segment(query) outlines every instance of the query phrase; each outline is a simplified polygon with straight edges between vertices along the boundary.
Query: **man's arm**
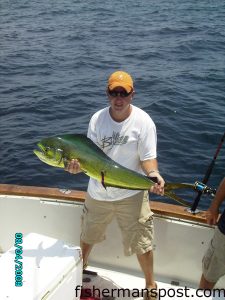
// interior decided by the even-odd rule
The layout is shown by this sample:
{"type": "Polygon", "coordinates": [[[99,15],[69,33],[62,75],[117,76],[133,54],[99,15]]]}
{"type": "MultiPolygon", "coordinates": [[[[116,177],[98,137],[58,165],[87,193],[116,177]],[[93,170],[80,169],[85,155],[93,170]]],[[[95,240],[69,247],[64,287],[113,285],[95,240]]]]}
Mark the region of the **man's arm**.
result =
{"type": "Polygon", "coordinates": [[[218,188],[215,196],[209,208],[206,213],[206,215],[207,223],[211,225],[217,223],[217,221],[219,214],[219,208],[222,202],[224,201],[225,197],[225,177],[224,177],[220,184],[218,188]]]}
{"type": "Polygon", "coordinates": [[[158,181],[154,186],[150,188],[150,192],[152,192],[160,195],[164,195],[164,188],[165,182],[161,175],[160,174],[158,168],[158,163],[156,158],[154,159],[152,159],[141,161],[141,166],[146,175],[150,177],[156,177],[158,181]]]}

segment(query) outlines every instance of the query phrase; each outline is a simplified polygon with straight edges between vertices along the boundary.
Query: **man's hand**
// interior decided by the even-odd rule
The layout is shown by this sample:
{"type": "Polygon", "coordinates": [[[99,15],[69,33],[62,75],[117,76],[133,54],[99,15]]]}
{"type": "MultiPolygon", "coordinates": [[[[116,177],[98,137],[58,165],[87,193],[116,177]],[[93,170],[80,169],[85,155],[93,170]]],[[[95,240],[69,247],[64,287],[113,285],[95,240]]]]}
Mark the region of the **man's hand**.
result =
{"type": "Polygon", "coordinates": [[[206,212],[205,214],[206,218],[208,224],[213,225],[214,225],[217,223],[219,214],[219,208],[221,204],[225,199],[225,176],[222,181],[220,183],[215,196],[209,208],[206,212]]]}
{"type": "Polygon", "coordinates": [[[73,159],[66,164],[68,165],[66,165],[64,170],[68,172],[73,174],[77,174],[77,173],[81,172],[80,164],[78,160],[77,159],[73,159]]]}
{"type": "Polygon", "coordinates": [[[217,209],[212,208],[210,207],[205,213],[206,221],[207,219],[207,224],[211,225],[215,225],[217,222],[219,214],[219,210],[217,209]]]}
{"type": "Polygon", "coordinates": [[[150,178],[153,177],[157,178],[158,183],[154,183],[156,184],[150,188],[149,191],[156,194],[161,195],[163,196],[164,194],[164,188],[165,182],[161,175],[160,175],[158,171],[154,171],[156,172],[151,172],[150,176],[149,176],[150,178]]]}

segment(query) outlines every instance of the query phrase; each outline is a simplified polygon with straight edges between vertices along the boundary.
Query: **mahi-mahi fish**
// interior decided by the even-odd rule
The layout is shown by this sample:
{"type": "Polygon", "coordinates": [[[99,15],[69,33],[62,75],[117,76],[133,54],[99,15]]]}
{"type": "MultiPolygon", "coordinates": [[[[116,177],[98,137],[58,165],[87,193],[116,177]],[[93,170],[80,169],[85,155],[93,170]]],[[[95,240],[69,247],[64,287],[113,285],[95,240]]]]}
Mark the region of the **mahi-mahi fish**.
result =
{"type": "MultiPolygon", "coordinates": [[[[151,178],[123,166],[113,160],[109,157],[89,138],[82,134],[66,134],[42,139],[41,141],[37,143],[39,150],[34,150],[34,152],[40,160],[49,165],[60,168],[64,168],[71,159],[76,159],[79,161],[81,169],[86,175],[99,181],[105,188],[112,187],[135,190],[149,190],[155,183],[151,178]]],[[[190,204],[173,193],[172,190],[182,188],[194,188],[194,185],[186,183],[165,183],[164,195],[186,206],[190,206],[190,204]]]]}

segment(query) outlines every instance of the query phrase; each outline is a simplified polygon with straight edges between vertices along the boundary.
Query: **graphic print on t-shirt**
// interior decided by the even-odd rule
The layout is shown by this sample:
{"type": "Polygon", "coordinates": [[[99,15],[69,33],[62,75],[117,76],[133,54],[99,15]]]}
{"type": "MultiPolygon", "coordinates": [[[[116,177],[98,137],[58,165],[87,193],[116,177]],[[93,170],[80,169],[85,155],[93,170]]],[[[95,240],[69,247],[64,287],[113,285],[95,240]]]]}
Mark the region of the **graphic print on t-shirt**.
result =
{"type": "Polygon", "coordinates": [[[113,130],[113,133],[111,137],[106,137],[105,135],[103,139],[101,139],[101,143],[100,147],[103,149],[109,147],[109,149],[113,149],[111,148],[115,145],[122,145],[127,143],[129,136],[121,136],[119,132],[114,132],[113,130]]]}

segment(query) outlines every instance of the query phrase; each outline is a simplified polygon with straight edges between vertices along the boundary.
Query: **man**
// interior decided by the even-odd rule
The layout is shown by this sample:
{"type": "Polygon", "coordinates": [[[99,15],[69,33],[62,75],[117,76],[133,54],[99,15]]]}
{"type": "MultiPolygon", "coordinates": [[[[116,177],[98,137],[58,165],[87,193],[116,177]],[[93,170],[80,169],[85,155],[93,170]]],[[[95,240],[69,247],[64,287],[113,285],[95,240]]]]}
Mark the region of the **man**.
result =
{"type": "MultiPolygon", "coordinates": [[[[95,143],[111,158],[122,165],[128,168],[147,175],[151,177],[157,177],[158,183],[153,186],[149,191],[163,195],[164,193],[164,180],[159,174],[156,156],[156,130],[155,125],[149,115],[142,110],[131,104],[133,98],[135,94],[132,77],[127,73],[122,71],[118,71],[109,76],[106,94],[109,100],[110,106],[103,109],[94,114],[90,121],[88,131],[88,137],[95,143]]],[[[143,191],[133,190],[127,190],[109,187],[105,189],[101,183],[91,178],[89,182],[85,203],[82,223],[81,246],[83,255],[84,265],[85,267],[89,255],[93,245],[104,240],[104,236],[106,227],[111,221],[114,216],[116,217],[123,236],[124,251],[126,255],[136,254],[146,280],[146,287],[149,291],[156,289],[156,285],[153,274],[153,255],[152,250],[153,228],[153,220],[148,199],[143,191]]],[[[73,159],[67,167],[66,170],[72,173],[76,173],[80,171],[79,161],[73,159]]],[[[155,293],[148,293],[145,299],[156,299],[155,293]]]]}
{"type": "MultiPolygon", "coordinates": [[[[203,259],[203,273],[200,281],[199,288],[204,289],[213,289],[218,280],[225,274],[225,210],[224,210],[219,220],[218,225],[216,229],[213,237],[210,243],[210,245],[203,259]]],[[[211,225],[217,223],[219,212],[219,208],[222,203],[225,199],[225,176],[219,186],[216,193],[215,197],[206,213],[207,223],[211,225]]]]}

